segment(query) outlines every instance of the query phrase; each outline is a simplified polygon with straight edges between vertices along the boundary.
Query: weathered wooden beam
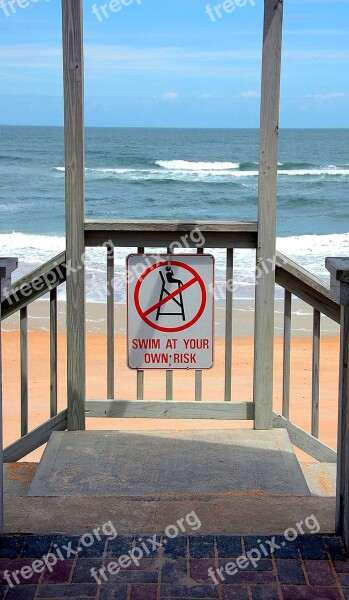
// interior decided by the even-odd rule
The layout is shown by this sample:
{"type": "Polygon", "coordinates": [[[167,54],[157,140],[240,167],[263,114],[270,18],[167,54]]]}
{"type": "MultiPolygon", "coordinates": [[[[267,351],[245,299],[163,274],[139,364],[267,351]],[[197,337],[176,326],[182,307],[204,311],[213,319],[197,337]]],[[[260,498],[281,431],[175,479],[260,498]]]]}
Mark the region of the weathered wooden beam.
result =
{"type": "Polygon", "coordinates": [[[53,431],[65,431],[67,428],[67,410],[64,410],[53,418],[44,423],[34,430],[30,432],[25,436],[4,449],[4,462],[7,463],[19,461],[30,453],[35,450],[48,441],[53,431]]]}
{"type": "Polygon", "coordinates": [[[232,354],[233,332],[233,276],[234,254],[234,250],[228,248],[226,258],[226,303],[225,326],[225,379],[224,400],[230,402],[232,399],[232,354]]]}
{"type": "Polygon", "coordinates": [[[28,433],[28,320],[27,307],[21,309],[20,314],[20,350],[21,392],[21,415],[20,428],[22,437],[28,433]]]}
{"type": "Polygon", "coordinates": [[[139,246],[144,247],[168,248],[175,243],[177,249],[179,244],[185,249],[190,248],[201,248],[203,244],[210,248],[256,248],[257,242],[257,224],[246,222],[212,222],[150,221],[95,221],[85,220],[85,240],[86,246],[97,247],[111,243],[119,247],[130,247],[130,233],[132,233],[132,243],[135,247],[139,246]]]}
{"type": "Polygon", "coordinates": [[[338,302],[331,297],[330,288],[305,269],[277,251],[276,254],[276,283],[293,294],[337,323],[340,323],[340,306],[338,302]]]}
{"type": "Polygon", "coordinates": [[[37,269],[30,274],[15,282],[12,286],[10,295],[6,296],[2,303],[2,320],[6,319],[48,293],[50,291],[57,288],[60,284],[64,283],[66,279],[66,275],[65,252],[50,261],[44,266],[37,269]]]}
{"type": "Polygon", "coordinates": [[[114,399],[115,393],[115,379],[114,375],[115,363],[115,345],[114,341],[115,323],[115,293],[114,288],[115,266],[114,246],[108,245],[107,248],[108,255],[107,256],[107,395],[108,399],[114,399]]]}
{"type": "Polygon", "coordinates": [[[338,452],[336,490],[336,534],[343,536],[344,544],[347,552],[349,552],[349,258],[326,258],[326,267],[331,275],[331,292],[336,300],[341,304],[340,327],[340,347],[339,380],[338,421],[337,454],[338,452]]]}
{"type": "MultiPolygon", "coordinates": [[[[189,234],[197,230],[204,234],[208,232],[243,233],[249,232],[253,233],[257,233],[258,227],[256,222],[232,221],[192,221],[190,222],[178,220],[104,220],[106,219],[95,220],[85,219],[85,231],[117,231],[115,232],[127,231],[133,233],[138,231],[151,232],[158,231],[174,233],[178,233],[185,232],[189,234]]],[[[198,235],[192,234],[193,242],[198,239],[198,235]]]]}
{"type": "Polygon", "coordinates": [[[314,437],[319,438],[319,390],[320,382],[319,378],[320,362],[320,345],[321,323],[321,314],[318,310],[314,309],[313,314],[313,336],[312,359],[312,409],[311,432],[314,437]]]}
{"type": "Polygon", "coordinates": [[[70,268],[67,274],[67,360],[68,430],[85,430],[85,394],[86,380],[85,367],[86,346],[85,339],[85,279],[84,256],[85,252],[84,233],[84,208],[85,200],[84,177],[84,72],[83,49],[83,0],[62,0],[63,36],[64,111],[65,149],[65,186],[66,208],[66,255],[67,263],[70,268]]]}
{"type": "Polygon", "coordinates": [[[335,451],[310,434],[299,427],[284,417],[273,412],[273,427],[278,428],[283,428],[287,429],[291,442],[294,445],[320,462],[328,462],[335,463],[337,459],[337,455],[335,451]]]}
{"type": "Polygon", "coordinates": [[[110,401],[97,400],[86,402],[86,417],[137,418],[168,419],[206,419],[239,420],[253,420],[254,416],[254,404],[251,402],[232,402],[228,403],[218,402],[172,401],[110,401]]]}
{"type": "Polygon", "coordinates": [[[58,387],[58,379],[57,375],[58,365],[58,322],[57,299],[57,290],[56,288],[50,291],[50,416],[51,418],[57,415],[58,387]]]}
{"type": "Polygon", "coordinates": [[[282,414],[285,418],[289,419],[290,389],[290,362],[291,340],[291,329],[292,307],[292,294],[287,290],[285,290],[284,303],[284,327],[283,350],[283,386],[282,409],[282,414]]]}
{"type": "Polygon", "coordinates": [[[256,285],[255,325],[254,380],[255,429],[272,429],[273,378],[275,271],[271,268],[265,268],[275,256],[276,232],[276,214],[279,114],[283,2],[278,0],[264,0],[264,19],[261,106],[259,173],[258,212],[258,238],[256,262],[258,278],[256,285]]]}
{"type": "Polygon", "coordinates": [[[3,443],[3,422],[2,399],[2,350],[1,327],[2,305],[1,301],[3,282],[9,280],[11,273],[18,267],[18,259],[13,259],[0,258],[0,532],[3,532],[4,512],[3,508],[4,504],[3,499],[3,464],[4,460],[3,443]]]}

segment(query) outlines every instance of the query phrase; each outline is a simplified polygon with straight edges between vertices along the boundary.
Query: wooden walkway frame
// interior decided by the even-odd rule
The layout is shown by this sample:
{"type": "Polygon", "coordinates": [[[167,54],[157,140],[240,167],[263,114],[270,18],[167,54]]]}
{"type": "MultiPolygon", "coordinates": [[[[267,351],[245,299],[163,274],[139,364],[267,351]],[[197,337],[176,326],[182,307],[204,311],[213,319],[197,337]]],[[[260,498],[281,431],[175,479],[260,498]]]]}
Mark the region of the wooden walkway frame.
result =
{"type": "Polygon", "coordinates": [[[272,429],[274,330],[274,312],[275,274],[270,262],[275,256],[276,234],[276,209],[277,187],[279,114],[283,4],[282,0],[264,0],[264,22],[261,101],[259,179],[257,265],[257,274],[261,276],[256,282],[255,305],[255,340],[254,363],[254,383],[255,429],[272,429]]]}
{"type": "MultiPolygon", "coordinates": [[[[84,227],[84,106],[83,13],[82,0],[62,0],[65,127],[66,212],[67,262],[72,268],[67,275],[68,426],[69,430],[85,429],[85,390],[86,384],[85,361],[85,276],[82,258],[85,250],[84,227]]],[[[275,257],[276,221],[276,203],[281,51],[283,7],[282,0],[264,0],[264,18],[260,138],[259,197],[257,268],[261,273],[256,288],[254,382],[255,429],[272,429],[274,305],[275,271],[262,268],[275,257]]],[[[108,396],[114,397],[113,366],[108,364],[108,396]]],[[[138,398],[143,399],[143,373],[139,372],[138,381],[138,398]]],[[[172,398],[172,375],[169,371],[167,375],[167,398],[172,398]]],[[[198,372],[196,384],[197,398],[201,397],[201,376],[198,372]]],[[[230,382],[228,377],[224,399],[230,400],[230,382]]],[[[108,305],[109,323],[113,323],[111,301],[108,305]]],[[[226,355],[227,367],[231,362],[231,354],[228,348],[226,355]]],[[[113,269],[112,260],[109,260],[109,275],[113,269]]],[[[152,244],[149,239],[144,245],[152,244]]],[[[110,351],[112,342],[109,336],[110,351]]]]}
{"type": "Polygon", "coordinates": [[[84,257],[85,253],[84,228],[85,195],[84,150],[84,71],[83,48],[83,0],[62,0],[63,42],[64,105],[65,155],[66,236],[67,284],[67,366],[68,430],[85,430],[86,359],[85,320],[85,278],[84,257]]]}
{"type": "Polygon", "coordinates": [[[1,308],[2,293],[5,282],[9,280],[13,271],[18,267],[18,260],[15,258],[0,258],[0,532],[2,532],[4,523],[4,508],[3,485],[3,460],[4,456],[3,447],[3,424],[2,401],[2,351],[1,328],[1,316],[2,306],[1,308]]]}

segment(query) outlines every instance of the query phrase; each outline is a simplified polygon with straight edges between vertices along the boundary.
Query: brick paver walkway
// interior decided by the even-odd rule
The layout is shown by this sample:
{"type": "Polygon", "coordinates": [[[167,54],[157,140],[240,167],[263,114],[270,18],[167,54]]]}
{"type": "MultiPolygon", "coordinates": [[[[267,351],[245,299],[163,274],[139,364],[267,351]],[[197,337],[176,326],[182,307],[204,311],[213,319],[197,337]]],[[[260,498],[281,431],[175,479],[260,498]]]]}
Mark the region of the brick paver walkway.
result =
{"type": "Polygon", "coordinates": [[[271,537],[203,536],[180,536],[176,538],[148,536],[118,536],[114,539],[93,539],[90,534],[82,537],[62,535],[47,536],[27,535],[5,535],[0,537],[0,598],[25,600],[51,598],[94,598],[102,600],[204,600],[208,599],[233,600],[292,600],[349,599],[349,563],[344,554],[340,540],[335,537],[304,534],[291,543],[281,536],[271,537]],[[219,585],[215,585],[208,572],[210,567],[219,585]],[[92,568],[101,582],[100,586],[91,573],[92,568]],[[45,567],[42,560],[43,556],[50,567],[45,567]],[[270,542],[275,545],[271,554],[270,542]],[[146,558],[141,559],[142,551],[146,558]]]}

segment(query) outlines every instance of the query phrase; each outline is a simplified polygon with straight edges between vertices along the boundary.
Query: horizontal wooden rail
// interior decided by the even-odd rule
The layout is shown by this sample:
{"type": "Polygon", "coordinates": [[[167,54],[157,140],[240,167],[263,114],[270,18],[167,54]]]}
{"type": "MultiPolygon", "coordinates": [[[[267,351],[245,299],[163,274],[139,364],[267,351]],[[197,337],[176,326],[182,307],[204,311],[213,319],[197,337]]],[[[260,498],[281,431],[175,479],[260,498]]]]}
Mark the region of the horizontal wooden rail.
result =
{"type": "Polygon", "coordinates": [[[254,416],[254,404],[251,402],[207,402],[185,401],[126,401],[122,400],[114,401],[95,400],[86,402],[86,417],[117,418],[141,418],[164,419],[206,419],[239,420],[253,420],[254,416]]]}
{"type": "Polygon", "coordinates": [[[64,410],[54,417],[44,423],[34,430],[4,449],[4,462],[6,463],[19,461],[24,457],[44,444],[49,440],[50,436],[53,431],[65,431],[67,428],[67,410],[64,410]]]}
{"type": "Polygon", "coordinates": [[[278,428],[285,428],[288,432],[292,444],[305,452],[320,462],[330,462],[335,463],[337,459],[337,455],[335,451],[310,434],[299,427],[284,417],[273,412],[273,427],[278,428]]]}
{"type": "Polygon", "coordinates": [[[309,272],[277,251],[276,256],[276,283],[302,300],[337,323],[340,323],[340,305],[331,298],[329,286],[323,283],[309,272]]]}
{"type": "Polygon", "coordinates": [[[52,259],[45,264],[24,277],[13,284],[11,290],[11,294],[2,301],[1,319],[3,320],[15,314],[22,309],[26,308],[31,303],[40,298],[66,281],[66,263],[65,252],[52,259]]]}
{"type": "Polygon", "coordinates": [[[204,246],[210,248],[257,248],[257,222],[207,222],[200,221],[194,222],[170,221],[120,221],[100,220],[96,221],[85,220],[85,246],[96,247],[105,245],[109,242],[117,247],[145,247],[169,248],[175,242],[178,249],[179,243],[184,250],[190,247],[195,248],[204,246]]]}

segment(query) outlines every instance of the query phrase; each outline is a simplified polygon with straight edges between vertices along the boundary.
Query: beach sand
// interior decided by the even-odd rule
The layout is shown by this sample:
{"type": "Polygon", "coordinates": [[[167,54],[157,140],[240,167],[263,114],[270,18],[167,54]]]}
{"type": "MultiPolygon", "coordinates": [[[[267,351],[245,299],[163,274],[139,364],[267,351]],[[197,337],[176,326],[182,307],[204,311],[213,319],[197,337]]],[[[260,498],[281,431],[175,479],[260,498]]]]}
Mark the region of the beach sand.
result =
{"type": "MultiPolygon", "coordinates": [[[[30,311],[29,354],[29,431],[49,418],[49,337],[45,313],[49,308],[38,301],[30,311]]],[[[305,430],[310,431],[311,415],[311,366],[312,362],[311,315],[303,313],[298,306],[295,316],[291,352],[291,384],[290,419],[305,430]]],[[[338,327],[324,320],[321,345],[320,382],[320,439],[331,447],[336,448],[339,346],[338,327]]],[[[20,375],[18,317],[4,322],[3,341],[3,392],[4,414],[4,442],[5,446],[18,439],[20,432],[20,375]]],[[[253,357],[253,311],[242,309],[234,311],[233,374],[232,401],[252,401],[253,357]]],[[[106,399],[106,364],[105,305],[89,305],[87,312],[88,324],[87,345],[87,399],[106,399]]],[[[197,428],[203,429],[252,427],[252,422],[242,422],[203,420],[194,423],[189,420],[113,419],[87,419],[87,429],[126,430],[148,430],[172,428],[178,430],[197,428]]],[[[124,314],[124,307],[116,307],[118,331],[115,336],[116,357],[115,361],[116,399],[136,399],[136,373],[126,367],[126,342],[124,314]]],[[[224,308],[217,308],[216,315],[215,365],[212,369],[203,373],[203,401],[222,401],[224,392],[224,308]]],[[[64,303],[60,303],[60,329],[58,341],[58,384],[59,410],[66,408],[66,335],[64,329],[64,303]]],[[[282,394],[282,313],[278,310],[276,321],[274,391],[274,410],[281,414],[282,394]]],[[[160,371],[145,372],[145,399],[165,400],[165,371],[160,371]]],[[[174,400],[194,400],[194,372],[174,372],[174,400]]],[[[39,449],[24,459],[38,461],[43,449],[39,449]]],[[[296,452],[301,459],[308,460],[307,454],[296,452]]]]}

